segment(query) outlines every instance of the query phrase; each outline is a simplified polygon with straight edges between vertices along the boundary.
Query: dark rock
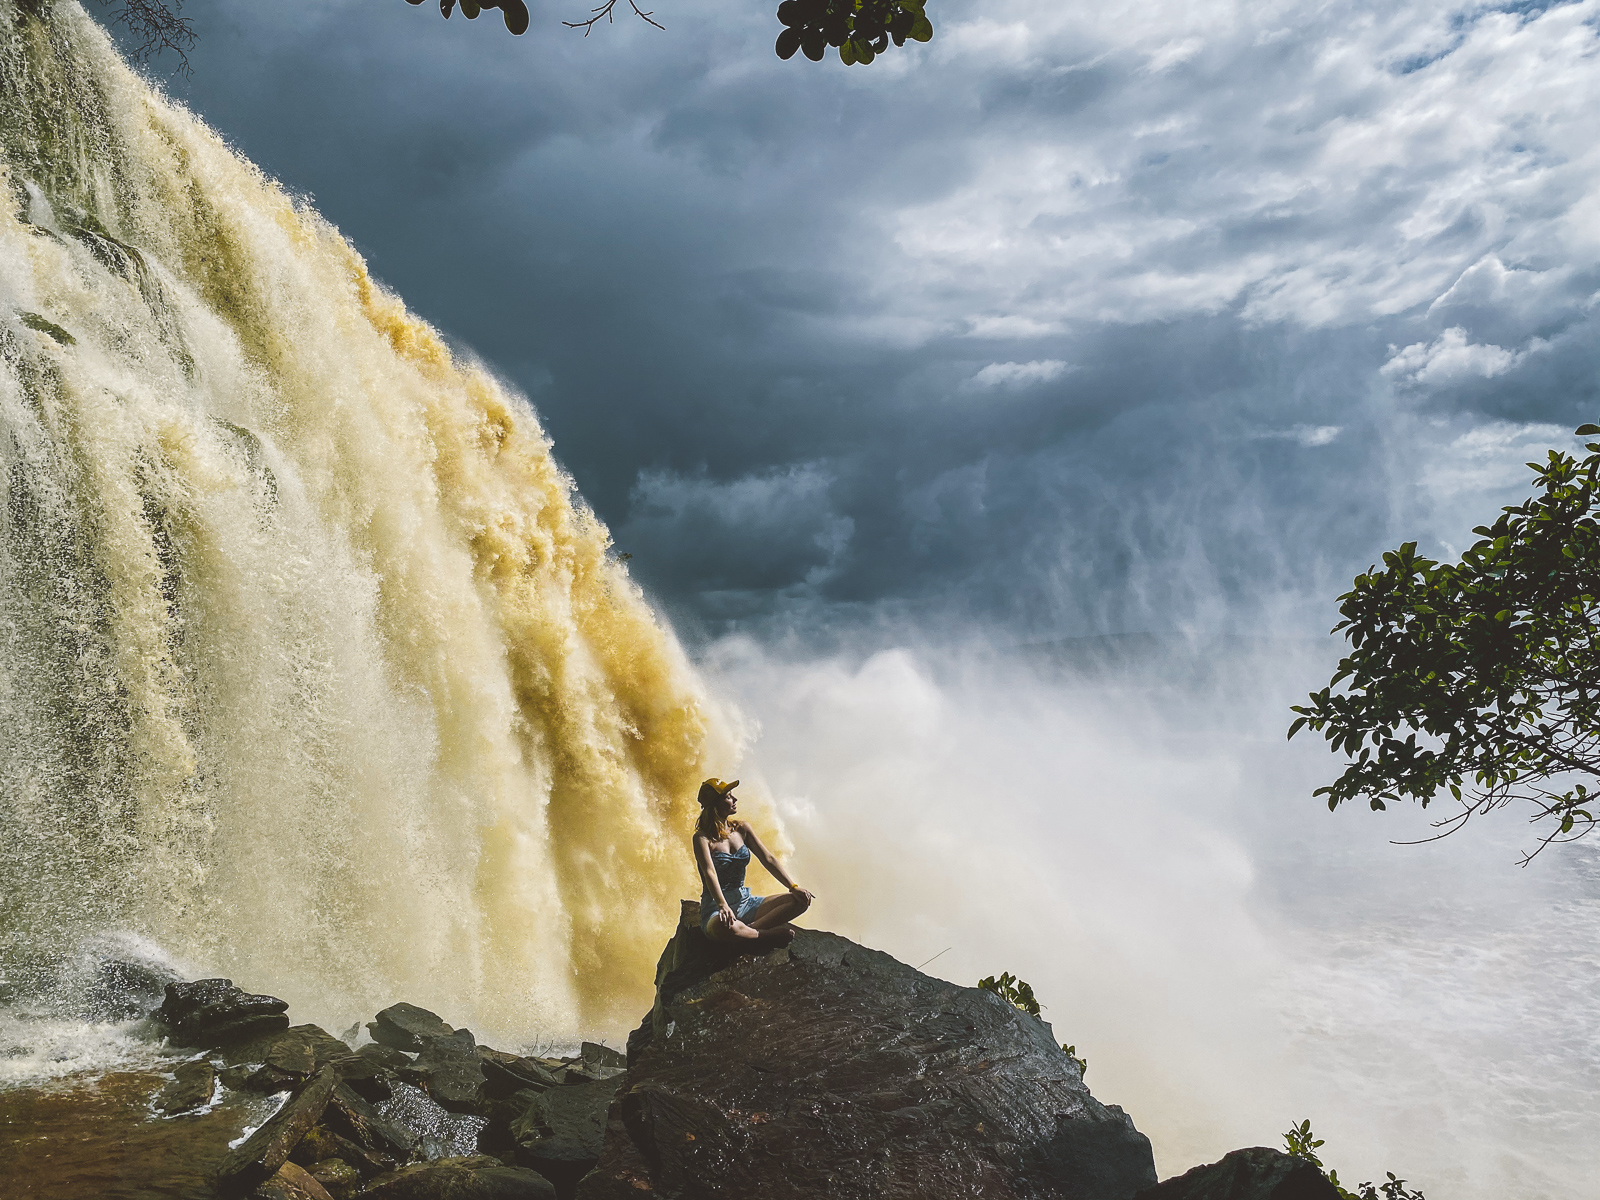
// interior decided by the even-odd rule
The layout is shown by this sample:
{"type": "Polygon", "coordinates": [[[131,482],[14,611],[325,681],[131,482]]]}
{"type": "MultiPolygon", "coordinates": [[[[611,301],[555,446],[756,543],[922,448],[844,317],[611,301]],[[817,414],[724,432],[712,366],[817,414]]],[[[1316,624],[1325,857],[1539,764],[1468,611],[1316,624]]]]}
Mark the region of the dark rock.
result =
{"type": "Polygon", "coordinates": [[[521,1091],[530,1089],[536,1091],[559,1085],[563,1081],[538,1061],[485,1047],[478,1047],[481,1068],[485,1077],[484,1092],[491,1099],[501,1099],[521,1091]]]}
{"type": "Polygon", "coordinates": [[[411,1062],[412,1056],[390,1047],[374,1042],[360,1047],[355,1053],[391,1071],[404,1067],[411,1062]]]}
{"type": "Polygon", "coordinates": [[[275,1175],[297,1144],[319,1121],[339,1085],[337,1074],[329,1068],[315,1076],[279,1110],[224,1159],[218,1171],[218,1189],[224,1191],[248,1191],[275,1175]]]}
{"type": "Polygon", "coordinates": [[[1076,1062],[1061,1050],[1048,1025],[981,989],[954,986],[833,934],[802,930],[789,948],[735,959],[700,939],[697,905],[686,903],[684,920],[658,970],[659,987],[649,1042],[639,1046],[608,1117],[601,1160],[577,1189],[580,1200],[618,1200],[650,1192],[699,1200],[977,1196],[990,1200],[1055,1197],[1077,1200],[1127,1200],[1156,1181],[1149,1142],[1122,1111],[1091,1096],[1076,1062]]]}
{"type": "Polygon", "coordinates": [[[154,1106],[157,1111],[169,1116],[194,1110],[209,1103],[214,1093],[217,1072],[209,1061],[199,1060],[184,1063],[175,1068],[173,1081],[164,1087],[155,1100],[154,1106]]]}
{"type": "Polygon", "coordinates": [[[1216,1163],[1200,1166],[1138,1193],[1136,1200],[1339,1200],[1339,1190],[1310,1162],[1263,1146],[1232,1151],[1216,1163]]]}
{"type": "Polygon", "coordinates": [[[285,1162],[272,1177],[257,1188],[252,1194],[255,1200],[333,1200],[319,1180],[293,1162],[285,1162]]]}
{"type": "Polygon", "coordinates": [[[516,1145],[516,1163],[535,1169],[555,1184],[559,1193],[570,1197],[579,1180],[594,1167],[602,1152],[607,1112],[617,1089],[617,1081],[603,1081],[551,1089],[537,1095],[522,1116],[512,1121],[510,1131],[516,1145]]]}
{"type": "Polygon", "coordinates": [[[290,1159],[300,1165],[310,1167],[325,1160],[338,1159],[352,1167],[365,1179],[393,1170],[398,1164],[395,1158],[363,1147],[324,1126],[319,1125],[310,1129],[291,1152],[290,1159]]]}
{"type": "Polygon", "coordinates": [[[245,1090],[247,1083],[259,1068],[251,1064],[242,1064],[234,1066],[225,1067],[217,1073],[217,1078],[227,1088],[231,1090],[245,1090]]]}
{"type": "Polygon", "coordinates": [[[384,1117],[346,1084],[339,1084],[332,1095],[324,1122],[329,1129],[366,1149],[390,1156],[400,1162],[405,1162],[417,1140],[414,1133],[384,1117]]]}
{"type": "Polygon", "coordinates": [[[398,1072],[400,1077],[421,1087],[435,1102],[448,1111],[459,1113],[477,1113],[488,1099],[484,1093],[485,1075],[471,1030],[464,1029],[428,1041],[412,1063],[398,1072]]]}
{"type": "Polygon", "coordinates": [[[392,1072],[370,1056],[355,1054],[348,1054],[342,1057],[331,1060],[331,1064],[338,1070],[343,1081],[364,1099],[371,1103],[378,1103],[389,1098],[393,1093],[392,1072]]]}
{"type": "Polygon", "coordinates": [[[420,1051],[428,1041],[455,1033],[454,1029],[434,1013],[409,1004],[398,1003],[380,1012],[367,1027],[375,1042],[394,1049],[411,1052],[420,1051]]]}
{"type": "Polygon", "coordinates": [[[444,1159],[407,1167],[373,1181],[362,1195],[377,1200],[555,1200],[556,1193],[551,1184],[535,1171],[507,1166],[490,1157],[444,1159]]]}
{"type": "Polygon", "coordinates": [[[627,1068],[627,1059],[625,1054],[600,1044],[585,1041],[581,1043],[580,1058],[585,1065],[594,1065],[607,1068],[627,1068]]]}
{"type": "Polygon", "coordinates": [[[306,1170],[322,1186],[333,1200],[350,1200],[359,1192],[361,1185],[361,1176],[357,1169],[339,1158],[334,1157],[321,1160],[306,1170]]]}
{"type": "MultiPolygon", "coordinates": [[[[650,1041],[653,1033],[653,1011],[644,1015],[639,1026],[629,1033],[626,1044],[626,1060],[628,1065],[632,1064],[650,1041]]],[[[669,941],[667,954],[671,952],[672,945],[669,941]]],[[[660,980],[658,973],[657,984],[660,980]]]]}
{"type": "Polygon", "coordinates": [[[516,1146],[515,1138],[511,1130],[512,1125],[525,1115],[542,1090],[524,1089],[506,1097],[493,1098],[488,1101],[482,1114],[486,1119],[484,1127],[478,1132],[477,1146],[479,1152],[514,1161],[516,1146]]]}
{"type": "Polygon", "coordinates": [[[164,1001],[155,1014],[173,1045],[218,1048],[288,1029],[287,1002],[272,997],[246,994],[228,979],[208,979],[191,983],[177,982],[166,984],[164,1001]]]}
{"type": "Polygon", "coordinates": [[[223,1061],[230,1065],[245,1063],[267,1065],[289,1074],[308,1075],[335,1060],[353,1055],[349,1046],[317,1026],[308,1024],[272,1031],[262,1036],[229,1047],[223,1056],[223,1061]]]}

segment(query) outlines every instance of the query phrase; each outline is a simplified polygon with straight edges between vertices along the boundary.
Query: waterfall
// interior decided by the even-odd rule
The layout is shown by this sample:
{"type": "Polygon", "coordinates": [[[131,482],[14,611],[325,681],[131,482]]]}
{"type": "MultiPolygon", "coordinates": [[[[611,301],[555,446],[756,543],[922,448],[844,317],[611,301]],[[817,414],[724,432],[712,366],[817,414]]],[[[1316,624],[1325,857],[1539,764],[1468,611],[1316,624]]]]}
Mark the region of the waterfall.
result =
{"type": "Polygon", "coordinates": [[[698,779],[731,771],[738,741],[559,466],[528,402],[406,310],[332,226],[129,68],[78,3],[0,0],[0,825],[0,962],[39,961],[110,929],[156,942],[185,967],[284,996],[301,1019],[352,1020],[402,998],[503,1037],[617,1028],[637,1017],[678,897],[696,890],[686,842],[698,779]]]}

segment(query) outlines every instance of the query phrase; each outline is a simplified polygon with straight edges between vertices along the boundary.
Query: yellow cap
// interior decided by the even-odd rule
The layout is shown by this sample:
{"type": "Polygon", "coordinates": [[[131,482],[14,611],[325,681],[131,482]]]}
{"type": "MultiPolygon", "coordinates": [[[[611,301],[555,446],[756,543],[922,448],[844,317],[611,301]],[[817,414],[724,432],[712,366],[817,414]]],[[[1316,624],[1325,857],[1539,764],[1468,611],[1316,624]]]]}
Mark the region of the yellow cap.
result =
{"type": "Polygon", "coordinates": [[[702,783],[699,793],[699,802],[703,805],[714,799],[721,799],[739,785],[740,781],[736,779],[730,782],[726,782],[718,778],[709,778],[702,783]]]}

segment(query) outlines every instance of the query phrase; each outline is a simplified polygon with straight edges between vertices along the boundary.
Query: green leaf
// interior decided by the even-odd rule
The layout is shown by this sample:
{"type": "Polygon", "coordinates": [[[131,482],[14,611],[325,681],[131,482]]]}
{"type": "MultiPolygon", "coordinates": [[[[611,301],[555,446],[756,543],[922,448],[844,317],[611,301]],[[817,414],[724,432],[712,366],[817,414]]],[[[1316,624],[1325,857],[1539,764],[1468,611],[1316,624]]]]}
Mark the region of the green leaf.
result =
{"type": "Polygon", "coordinates": [[[919,15],[918,19],[906,36],[912,40],[925,43],[931,40],[933,36],[933,27],[925,15],[919,15]]]}

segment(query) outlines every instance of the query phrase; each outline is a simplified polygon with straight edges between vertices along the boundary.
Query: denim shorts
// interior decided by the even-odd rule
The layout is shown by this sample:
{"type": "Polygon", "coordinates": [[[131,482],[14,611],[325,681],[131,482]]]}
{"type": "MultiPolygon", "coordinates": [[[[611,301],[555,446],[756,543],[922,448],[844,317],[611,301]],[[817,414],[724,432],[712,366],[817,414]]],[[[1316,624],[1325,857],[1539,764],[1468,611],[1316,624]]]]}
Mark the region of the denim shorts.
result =
{"type": "MultiPolygon", "coordinates": [[[[741,921],[747,921],[752,918],[760,907],[764,898],[751,893],[747,887],[740,887],[735,893],[725,893],[725,897],[736,918],[741,921]]],[[[709,934],[711,922],[716,918],[719,909],[715,898],[705,893],[701,901],[701,929],[709,934]]]]}

